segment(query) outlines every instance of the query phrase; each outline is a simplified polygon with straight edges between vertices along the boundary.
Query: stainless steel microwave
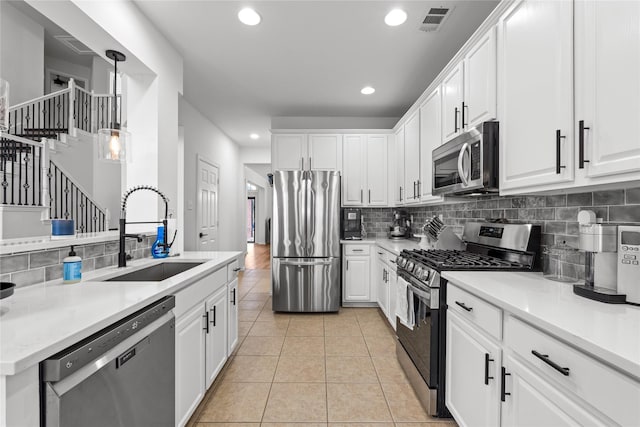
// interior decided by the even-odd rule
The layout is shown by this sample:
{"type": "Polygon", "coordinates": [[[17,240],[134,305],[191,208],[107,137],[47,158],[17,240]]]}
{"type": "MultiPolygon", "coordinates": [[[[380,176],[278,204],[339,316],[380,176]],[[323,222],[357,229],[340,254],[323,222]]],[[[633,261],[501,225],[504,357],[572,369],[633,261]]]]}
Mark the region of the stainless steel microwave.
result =
{"type": "Polygon", "coordinates": [[[499,169],[498,144],[499,122],[484,122],[437,148],[432,152],[433,166],[432,195],[462,195],[475,193],[482,194],[499,192],[498,168],[499,169]]]}

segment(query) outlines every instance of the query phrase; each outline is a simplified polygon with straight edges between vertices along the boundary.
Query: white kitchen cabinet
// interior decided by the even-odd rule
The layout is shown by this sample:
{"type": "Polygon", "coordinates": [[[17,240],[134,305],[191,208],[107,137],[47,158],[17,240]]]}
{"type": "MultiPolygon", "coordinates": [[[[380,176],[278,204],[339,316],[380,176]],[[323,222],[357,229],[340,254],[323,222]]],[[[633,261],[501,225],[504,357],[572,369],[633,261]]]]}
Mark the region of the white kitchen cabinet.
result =
{"type": "Polygon", "coordinates": [[[396,255],[389,251],[376,245],[376,257],[374,281],[377,291],[377,299],[378,305],[385,315],[389,323],[395,330],[396,326],[396,305],[398,280],[395,265],[395,261],[396,255]]]}
{"type": "Polygon", "coordinates": [[[396,329],[396,314],[397,294],[398,280],[397,271],[390,267],[387,271],[388,271],[388,279],[387,277],[389,295],[388,302],[388,309],[387,318],[390,324],[395,331],[396,329]]]}
{"type": "Polygon", "coordinates": [[[404,126],[401,126],[395,133],[395,141],[396,177],[394,194],[395,194],[394,200],[396,205],[400,205],[404,204],[404,200],[406,196],[405,180],[404,176],[405,170],[404,160],[405,162],[404,153],[405,149],[404,140],[404,126]]]}
{"type": "Polygon", "coordinates": [[[367,177],[366,181],[367,185],[367,206],[388,206],[388,144],[386,135],[367,135],[366,142],[366,158],[367,177]]]}
{"type": "Polygon", "coordinates": [[[509,352],[506,352],[504,360],[504,375],[502,379],[505,383],[505,394],[501,409],[502,421],[502,426],[552,426],[556,427],[585,425],[596,426],[604,426],[608,425],[571,400],[563,393],[536,373],[528,368],[509,352]]]}
{"type": "Polygon", "coordinates": [[[342,149],[342,140],[343,136],[338,134],[310,134],[308,137],[308,155],[307,170],[327,170],[336,171],[341,169],[342,149]]]}
{"type": "Polygon", "coordinates": [[[230,356],[236,348],[238,341],[238,303],[239,299],[238,294],[238,279],[236,278],[227,285],[228,295],[228,335],[227,339],[228,343],[228,349],[227,354],[230,356]]]}
{"type": "Polygon", "coordinates": [[[366,166],[362,158],[366,148],[366,137],[363,135],[345,135],[343,142],[343,162],[342,185],[342,202],[343,206],[363,206],[365,201],[364,196],[364,192],[366,184],[366,166]]]}
{"type": "Polygon", "coordinates": [[[376,287],[377,302],[379,307],[387,318],[388,317],[389,305],[389,286],[387,281],[388,270],[383,261],[382,253],[378,249],[378,253],[376,257],[376,274],[374,278],[374,282],[376,287]]]}
{"type": "Polygon", "coordinates": [[[464,103],[462,107],[462,125],[464,129],[470,129],[485,121],[496,119],[497,101],[497,82],[496,33],[496,28],[492,27],[484,36],[479,39],[465,56],[463,69],[464,79],[464,103]]]}
{"type": "Polygon", "coordinates": [[[498,426],[500,422],[500,382],[501,348],[483,333],[477,329],[469,322],[448,309],[447,315],[446,336],[446,352],[447,356],[446,369],[446,404],[458,424],[465,426],[469,425],[498,426]]]}
{"type": "Polygon", "coordinates": [[[460,62],[454,69],[450,71],[448,75],[444,77],[441,87],[442,93],[442,124],[444,141],[448,141],[461,133],[463,128],[462,111],[462,107],[464,92],[464,63],[460,62]]]}
{"type": "Polygon", "coordinates": [[[442,125],[441,114],[442,108],[440,88],[436,88],[425,100],[420,109],[420,175],[420,199],[424,202],[436,202],[443,201],[443,196],[432,196],[433,168],[432,151],[442,144],[442,125]]]}
{"type": "Polygon", "coordinates": [[[205,320],[203,316],[203,305],[197,305],[181,317],[176,323],[176,424],[181,427],[186,424],[202,399],[206,390],[205,379],[205,320]]]}
{"type": "Polygon", "coordinates": [[[420,199],[420,112],[418,110],[408,119],[404,126],[404,145],[405,187],[404,204],[418,203],[420,199]]]}
{"type": "Polygon", "coordinates": [[[344,270],[345,274],[344,287],[344,301],[351,302],[371,302],[370,271],[370,256],[347,256],[345,259],[345,265],[344,270]]]}
{"type": "Polygon", "coordinates": [[[205,302],[205,320],[209,323],[205,328],[205,366],[206,388],[210,386],[224,365],[227,359],[227,288],[224,287],[212,295],[205,302]]]}
{"type": "Polygon", "coordinates": [[[272,167],[274,171],[279,170],[300,170],[308,167],[308,163],[305,167],[304,162],[308,157],[307,134],[274,134],[272,137],[272,167]]]}
{"type": "Polygon", "coordinates": [[[634,179],[639,178],[640,164],[640,73],[640,1],[576,1],[575,6],[575,125],[577,144],[577,173],[587,179],[587,184],[596,184],[606,180],[607,176],[636,172],[634,179]],[[580,144],[585,148],[581,157],[580,144]]]}
{"type": "Polygon", "coordinates": [[[342,206],[388,206],[388,148],[386,135],[344,135],[343,147],[342,206]]]}
{"type": "Polygon", "coordinates": [[[498,26],[498,114],[500,120],[500,189],[505,190],[574,181],[573,110],[573,3],[569,1],[545,1],[519,0],[500,18],[498,26]]]}
{"type": "Polygon", "coordinates": [[[274,134],[272,137],[272,166],[273,170],[340,170],[342,157],[342,135],[332,134],[274,134]]]}

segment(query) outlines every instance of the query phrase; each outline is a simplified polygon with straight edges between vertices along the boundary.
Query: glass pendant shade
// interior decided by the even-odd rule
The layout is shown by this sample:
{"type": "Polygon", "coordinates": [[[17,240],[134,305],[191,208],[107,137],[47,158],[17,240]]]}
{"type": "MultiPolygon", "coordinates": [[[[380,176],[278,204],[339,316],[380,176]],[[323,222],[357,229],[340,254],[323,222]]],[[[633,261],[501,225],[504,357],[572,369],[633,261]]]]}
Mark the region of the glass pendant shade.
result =
{"type": "Polygon", "coordinates": [[[129,143],[130,145],[131,134],[125,130],[121,129],[100,129],[98,132],[98,155],[100,160],[110,161],[125,162],[127,158],[129,143]]]}

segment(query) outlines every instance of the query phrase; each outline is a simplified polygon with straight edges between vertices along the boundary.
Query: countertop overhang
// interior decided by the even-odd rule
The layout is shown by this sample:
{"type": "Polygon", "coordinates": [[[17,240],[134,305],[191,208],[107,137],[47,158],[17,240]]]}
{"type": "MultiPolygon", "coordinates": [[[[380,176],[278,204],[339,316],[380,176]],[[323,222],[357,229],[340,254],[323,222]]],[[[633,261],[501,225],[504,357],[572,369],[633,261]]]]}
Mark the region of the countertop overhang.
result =
{"type": "Polygon", "coordinates": [[[83,281],[75,284],[63,284],[58,280],[17,289],[12,297],[0,300],[0,375],[13,375],[35,364],[167,295],[172,294],[217,270],[241,256],[243,252],[187,252],[182,255],[165,259],[145,259],[130,262],[130,266],[123,268],[111,267],[83,274],[83,281]],[[202,261],[206,262],[160,282],[105,282],[101,280],[162,262],[202,261]]]}

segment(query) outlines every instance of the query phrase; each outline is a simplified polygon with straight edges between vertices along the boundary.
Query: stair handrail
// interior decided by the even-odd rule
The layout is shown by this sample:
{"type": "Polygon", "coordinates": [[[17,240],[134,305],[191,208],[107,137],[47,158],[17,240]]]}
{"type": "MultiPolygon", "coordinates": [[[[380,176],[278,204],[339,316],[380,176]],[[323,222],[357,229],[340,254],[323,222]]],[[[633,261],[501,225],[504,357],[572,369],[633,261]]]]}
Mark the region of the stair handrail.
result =
{"type": "Polygon", "coordinates": [[[70,87],[64,89],[41,96],[34,99],[28,100],[18,104],[9,107],[8,111],[10,112],[25,106],[30,105],[34,103],[58,96],[65,93],[70,92],[70,87]]]}

